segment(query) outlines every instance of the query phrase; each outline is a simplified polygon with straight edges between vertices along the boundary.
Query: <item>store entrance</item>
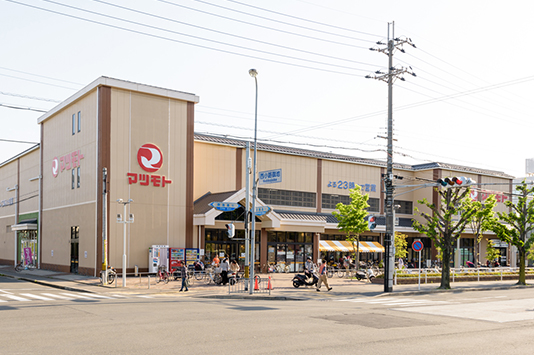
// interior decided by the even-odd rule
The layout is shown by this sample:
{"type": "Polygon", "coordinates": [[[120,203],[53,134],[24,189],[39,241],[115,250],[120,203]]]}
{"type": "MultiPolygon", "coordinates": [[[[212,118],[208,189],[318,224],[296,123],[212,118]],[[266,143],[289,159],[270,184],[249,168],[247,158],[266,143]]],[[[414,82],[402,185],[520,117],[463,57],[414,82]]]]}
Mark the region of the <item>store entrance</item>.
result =
{"type": "Polygon", "coordinates": [[[70,272],[76,274],[78,273],[79,255],[79,226],[73,226],[75,227],[71,227],[71,238],[70,243],[71,247],[70,260],[70,272]]]}

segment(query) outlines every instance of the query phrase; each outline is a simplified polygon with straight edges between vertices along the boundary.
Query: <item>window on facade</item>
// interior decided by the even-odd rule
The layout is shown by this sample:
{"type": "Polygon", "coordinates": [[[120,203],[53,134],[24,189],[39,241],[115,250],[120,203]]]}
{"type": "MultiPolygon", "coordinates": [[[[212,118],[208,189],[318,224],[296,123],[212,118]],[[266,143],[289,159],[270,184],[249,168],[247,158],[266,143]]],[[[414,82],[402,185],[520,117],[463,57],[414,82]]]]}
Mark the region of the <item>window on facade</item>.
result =
{"type": "Polygon", "coordinates": [[[274,205],[290,206],[303,207],[316,207],[316,193],[296,191],[258,188],[258,196],[261,200],[267,204],[274,205]]]}
{"type": "MultiPolygon", "coordinates": [[[[329,209],[335,209],[338,203],[342,203],[346,205],[350,204],[351,200],[350,201],[350,196],[346,195],[322,194],[322,208],[329,209]]],[[[368,211],[373,212],[379,212],[379,206],[380,200],[377,198],[369,198],[368,201],[369,206],[368,211]]]]}
{"type": "Polygon", "coordinates": [[[394,201],[395,205],[397,205],[401,207],[397,209],[396,208],[396,213],[401,214],[413,214],[413,203],[412,201],[408,201],[396,200],[394,201]]]}
{"type": "Polygon", "coordinates": [[[77,167],[77,188],[80,188],[80,182],[81,178],[80,167],[77,167]]]}
{"type": "Polygon", "coordinates": [[[79,226],[72,226],[71,229],[71,239],[79,239],[79,226]]]}
{"type": "Polygon", "coordinates": [[[77,118],[77,131],[80,132],[81,130],[81,111],[78,111],[77,118]]]}
{"type": "Polygon", "coordinates": [[[71,177],[72,175],[71,182],[71,189],[74,189],[75,187],[75,169],[72,169],[71,172],[71,177]]]}
{"type": "Polygon", "coordinates": [[[72,114],[72,135],[74,135],[76,131],[76,115],[74,114],[72,114]]]}

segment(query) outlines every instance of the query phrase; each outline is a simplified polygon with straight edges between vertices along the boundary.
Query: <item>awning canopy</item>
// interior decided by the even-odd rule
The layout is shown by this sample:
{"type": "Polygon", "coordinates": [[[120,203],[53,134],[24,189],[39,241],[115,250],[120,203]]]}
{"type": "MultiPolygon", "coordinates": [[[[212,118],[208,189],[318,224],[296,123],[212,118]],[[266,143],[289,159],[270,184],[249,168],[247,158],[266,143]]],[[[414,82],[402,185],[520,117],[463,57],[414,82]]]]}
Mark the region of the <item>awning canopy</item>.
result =
{"type": "MultiPolygon", "coordinates": [[[[347,241],[325,241],[321,240],[319,243],[319,251],[328,251],[351,252],[355,251],[351,242],[347,241]]],[[[359,241],[359,251],[364,253],[367,252],[383,252],[385,251],[384,247],[377,242],[363,241],[359,241]]]]}
{"type": "Polygon", "coordinates": [[[16,224],[11,226],[11,230],[14,231],[36,231],[38,226],[37,223],[37,219],[27,219],[29,220],[24,220],[20,221],[16,224]]]}

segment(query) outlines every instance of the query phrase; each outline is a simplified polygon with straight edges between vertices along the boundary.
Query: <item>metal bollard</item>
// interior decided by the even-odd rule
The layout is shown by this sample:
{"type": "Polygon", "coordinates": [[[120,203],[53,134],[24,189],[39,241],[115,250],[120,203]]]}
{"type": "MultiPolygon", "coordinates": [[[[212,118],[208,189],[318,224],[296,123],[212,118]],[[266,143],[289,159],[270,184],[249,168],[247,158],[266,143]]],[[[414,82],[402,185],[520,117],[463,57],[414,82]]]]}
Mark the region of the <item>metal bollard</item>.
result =
{"type": "Polygon", "coordinates": [[[135,274],[135,276],[138,276],[138,267],[136,264],[134,268],[135,274]]]}
{"type": "Polygon", "coordinates": [[[150,289],[150,275],[148,275],[148,289],[150,289]]]}

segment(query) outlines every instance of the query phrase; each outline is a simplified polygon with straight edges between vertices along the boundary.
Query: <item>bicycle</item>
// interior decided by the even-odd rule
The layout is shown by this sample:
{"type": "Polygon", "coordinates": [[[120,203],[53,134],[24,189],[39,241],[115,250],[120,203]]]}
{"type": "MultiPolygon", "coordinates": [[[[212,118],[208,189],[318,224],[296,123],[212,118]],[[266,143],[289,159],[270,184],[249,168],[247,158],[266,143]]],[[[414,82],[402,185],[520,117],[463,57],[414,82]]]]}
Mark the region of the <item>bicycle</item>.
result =
{"type": "Polygon", "coordinates": [[[23,260],[15,266],[15,271],[19,272],[23,270],[27,270],[32,271],[37,268],[36,267],[31,261],[30,263],[25,265],[23,260]]]}
{"type": "Polygon", "coordinates": [[[162,281],[166,284],[169,282],[169,276],[167,271],[165,267],[161,266],[158,269],[156,284],[162,281]]]}
{"type": "MultiPolygon", "coordinates": [[[[108,272],[107,279],[107,283],[109,284],[113,284],[113,283],[116,278],[117,274],[115,268],[109,266],[107,272],[108,272]]],[[[100,282],[103,283],[103,279],[104,271],[100,271],[100,282]]]]}

